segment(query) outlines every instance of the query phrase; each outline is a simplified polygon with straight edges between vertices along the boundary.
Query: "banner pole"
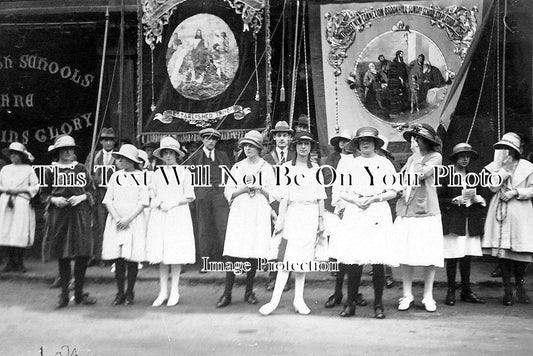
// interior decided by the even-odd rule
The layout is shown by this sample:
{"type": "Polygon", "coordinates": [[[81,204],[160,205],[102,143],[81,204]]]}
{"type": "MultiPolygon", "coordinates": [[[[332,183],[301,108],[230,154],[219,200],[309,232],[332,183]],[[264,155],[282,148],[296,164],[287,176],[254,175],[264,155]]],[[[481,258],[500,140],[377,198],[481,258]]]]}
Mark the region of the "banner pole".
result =
{"type": "Polygon", "coordinates": [[[124,19],[125,5],[124,0],[121,0],[121,12],[120,33],[119,40],[120,52],[120,56],[119,87],[118,118],[118,142],[120,147],[122,139],[122,131],[123,109],[123,101],[124,79],[124,26],[125,28],[124,19]]]}
{"type": "Polygon", "coordinates": [[[97,138],[99,134],[99,129],[98,131],[99,123],[99,119],[101,99],[103,82],[104,70],[106,54],[108,33],[109,21],[109,10],[110,9],[106,8],[106,12],[105,19],[106,17],[104,36],[100,74],[99,84],[96,109],[95,120],[93,124],[93,132],[91,144],[91,148],[89,156],[88,169],[90,173],[92,173],[93,165],[94,153],[95,151],[97,138]]]}

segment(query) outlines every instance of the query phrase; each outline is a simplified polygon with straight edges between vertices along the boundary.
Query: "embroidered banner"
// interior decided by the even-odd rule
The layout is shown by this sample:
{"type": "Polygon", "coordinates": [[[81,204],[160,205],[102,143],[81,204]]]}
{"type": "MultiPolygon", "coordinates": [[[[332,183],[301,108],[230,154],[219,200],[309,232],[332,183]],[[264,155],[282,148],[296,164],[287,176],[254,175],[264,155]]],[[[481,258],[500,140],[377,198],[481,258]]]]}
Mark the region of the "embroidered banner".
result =
{"type": "Polygon", "coordinates": [[[75,138],[80,148],[77,152],[79,158],[84,157],[90,146],[96,105],[97,83],[95,72],[98,61],[95,40],[101,37],[96,31],[96,25],[76,26],[54,26],[36,28],[30,24],[27,26],[0,26],[0,33],[2,40],[0,44],[0,147],[7,147],[11,141],[23,142],[36,158],[35,164],[47,164],[51,159],[46,155],[48,147],[59,134],[70,134],[75,138]]]}
{"type": "MultiPolygon", "coordinates": [[[[242,2],[218,0],[211,0],[178,2],[171,8],[164,7],[167,12],[160,16],[161,26],[147,12],[144,17],[146,42],[153,45],[153,54],[146,43],[143,47],[143,117],[145,122],[142,134],[144,141],[156,135],[171,134],[181,140],[195,138],[199,130],[206,127],[218,127],[223,132],[238,132],[239,137],[247,130],[264,128],[266,116],[265,103],[265,86],[264,33],[261,26],[262,10],[255,10],[242,2]]],[[[160,12],[152,9],[154,16],[160,12]]]]}
{"type": "Polygon", "coordinates": [[[461,67],[470,65],[464,61],[483,18],[483,0],[462,0],[453,2],[442,1],[411,1],[403,3],[358,3],[326,4],[315,2],[310,4],[311,40],[313,79],[317,117],[326,117],[326,123],[318,126],[321,141],[327,141],[341,129],[357,129],[363,126],[373,126],[392,141],[403,141],[402,132],[412,123],[428,123],[436,128],[440,124],[446,127],[454,110],[466,77],[455,78],[461,67]],[[456,79],[460,82],[453,85],[456,79]]]}

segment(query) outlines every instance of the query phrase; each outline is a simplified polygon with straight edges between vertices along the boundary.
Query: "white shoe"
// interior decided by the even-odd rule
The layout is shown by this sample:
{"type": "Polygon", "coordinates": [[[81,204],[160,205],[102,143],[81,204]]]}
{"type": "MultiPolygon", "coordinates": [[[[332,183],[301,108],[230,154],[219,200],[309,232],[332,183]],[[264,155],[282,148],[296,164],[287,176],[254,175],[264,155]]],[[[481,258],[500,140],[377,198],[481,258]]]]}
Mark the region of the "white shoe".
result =
{"type": "Polygon", "coordinates": [[[265,316],[269,315],[277,308],[278,304],[279,303],[270,302],[264,305],[259,309],[259,313],[265,316]]]}
{"type": "Polygon", "coordinates": [[[167,297],[165,294],[159,294],[159,295],[153,303],[152,306],[154,307],[158,307],[160,306],[167,301],[168,298],[167,297]]]}
{"type": "Polygon", "coordinates": [[[428,312],[435,312],[437,308],[436,303],[437,302],[433,299],[428,299],[424,298],[421,303],[425,306],[425,310],[428,312]]]}
{"type": "Polygon", "coordinates": [[[176,294],[171,294],[168,300],[167,305],[168,306],[174,306],[178,304],[180,296],[177,292],[176,294]]]}
{"type": "Polygon", "coordinates": [[[414,298],[411,294],[411,296],[405,296],[401,298],[400,299],[399,305],[398,308],[399,311],[404,311],[408,310],[413,304],[414,302],[414,298]]]}
{"type": "Polygon", "coordinates": [[[296,299],[293,303],[293,306],[296,313],[300,314],[307,315],[311,313],[311,311],[308,307],[303,300],[296,301],[296,299]]]}

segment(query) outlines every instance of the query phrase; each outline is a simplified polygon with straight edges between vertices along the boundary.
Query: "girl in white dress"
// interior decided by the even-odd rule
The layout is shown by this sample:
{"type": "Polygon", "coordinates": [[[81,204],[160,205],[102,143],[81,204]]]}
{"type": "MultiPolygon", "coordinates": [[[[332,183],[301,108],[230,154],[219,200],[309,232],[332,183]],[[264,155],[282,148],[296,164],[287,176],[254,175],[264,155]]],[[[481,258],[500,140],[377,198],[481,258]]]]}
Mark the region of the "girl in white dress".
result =
{"type": "Polygon", "coordinates": [[[108,183],[108,187],[103,202],[108,212],[103,238],[102,260],[113,260],[115,265],[115,277],[117,285],[117,293],[112,305],[131,305],[134,301],[134,288],[138,272],[138,264],[146,259],[146,237],[147,221],[143,211],[149,204],[148,188],[143,180],[142,172],[137,167],[141,162],[138,157],[138,151],[136,147],[130,144],[124,144],[119,151],[112,153],[119,170],[113,173],[108,183]],[[127,289],[124,293],[126,273],[127,268],[127,289]]]}
{"type": "Polygon", "coordinates": [[[23,255],[24,249],[33,245],[35,232],[35,212],[30,203],[30,199],[36,195],[39,189],[39,183],[37,177],[29,163],[33,161],[33,157],[22,143],[14,142],[9,145],[9,156],[12,163],[3,167],[0,173],[0,246],[5,246],[9,256],[9,260],[3,271],[8,272],[12,271],[19,272],[26,272],[23,262],[23,255]]]}
{"type": "MultiPolygon", "coordinates": [[[[258,131],[252,130],[245,135],[239,143],[243,148],[246,158],[236,163],[231,170],[231,175],[236,181],[229,179],[225,188],[225,197],[230,202],[230,207],[223,254],[228,262],[249,263],[250,267],[246,274],[246,287],[244,299],[248,304],[256,304],[257,300],[253,291],[254,279],[258,265],[258,260],[267,257],[271,233],[271,220],[270,193],[275,183],[275,177],[272,167],[258,155],[263,149],[262,136],[258,131]]],[[[234,271],[227,271],[226,276],[226,283],[224,293],[220,298],[217,304],[218,308],[228,306],[231,302],[231,297],[235,276],[234,271]]]]}
{"type": "MultiPolygon", "coordinates": [[[[287,244],[283,261],[289,265],[297,266],[294,271],[295,279],[295,294],[293,305],[296,312],[302,314],[309,314],[310,310],[304,301],[305,265],[314,260],[317,235],[324,232],[323,218],[324,214],[324,201],[327,197],[324,188],[316,178],[319,167],[310,161],[310,156],[312,144],[316,143],[309,132],[297,132],[291,144],[291,149],[296,151],[296,157],[282,166],[288,169],[287,176],[291,177],[291,183],[282,185],[277,194],[280,201],[279,215],[275,227],[275,233],[282,233],[283,238],[287,240],[287,244]],[[298,177],[296,182],[294,177],[298,177]]],[[[280,301],[283,290],[289,275],[289,270],[278,271],[271,301],[260,308],[259,312],[263,315],[269,315],[276,309],[280,301]]]]}
{"type": "Polygon", "coordinates": [[[154,155],[164,161],[165,166],[159,166],[154,172],[152,176],[151,188],[152,192],[151,209],[147,235],[147,260],[151,263],[160,263],[160,293],[152,305],[156,307],[161,306],[167,300],[167,306],[175,306],[179,301],[179,280],[182,264],[195,264],[195,246],[192,221],[188,204],[196,198],[192,184],[192,175],[186,167],[177,165],[177,160],[183,158],[185,154],[181,151],[179,142],[171,137],[163,137],[160,143],[160,147],[154,151],[154,155]],[[169,267],[172,275],[172,282],[170,296],[168,294],[169,267]]]}
{"type": "Polygon", "coordinates": [[[392,233],[393,229],[392,214],[387,200],[395,198],[400,188],[394,167],[388,159],[377,154],[376,150],[385,143],[378,135],[378,131],[371,127],[363,127],[358,130],[352,143],[360,151],[360,156],[356,157],[352,155],[344,157],[340,160],[337,171],[342,180],[337,180],[333,195],[343,200],[345,209],[338,236],[338,250],[337,257],[339,262],[345,264],[348,277],[348,300],[344,309],[340,314],[343,318],[355,315],[356,300],[361,279],[364,264],[371,264],[373,269],[374,303],[375,317],[379,319],[385,318],[382,298],[385,282],[384,265],[393,266],[399,266],[396,253],[395,238],[392,233]]]}

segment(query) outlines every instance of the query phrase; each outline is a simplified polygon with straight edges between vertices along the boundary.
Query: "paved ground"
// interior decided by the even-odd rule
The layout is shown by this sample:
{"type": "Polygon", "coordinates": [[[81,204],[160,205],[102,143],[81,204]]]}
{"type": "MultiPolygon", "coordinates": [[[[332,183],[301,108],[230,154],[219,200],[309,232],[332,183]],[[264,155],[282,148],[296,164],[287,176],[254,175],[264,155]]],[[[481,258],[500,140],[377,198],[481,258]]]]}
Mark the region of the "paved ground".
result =
{"type": "MultiPolygon", "coordinates": [[[[407,312],[397,312],[397,298],[402,294],[399,286],[386,290],[384,298],[387,316],[385,320],[374,320],[371,306],[358,308],[356,317],[344,319],[339,317],[340,308],[324,309],[322,305],[331,292],[333,280],[329,277],[312,279],[306,286],[305,298],[312,311],[311,316],[294,315],[290,309],[293,291],[285,293],[280,308],[271,316],[263,317],[258,314],[258,305],[248,305],[241,300],[245,290],[240,284],[234,288],[234,304],[222,310],[213,307],[223,288],[223,276],[211,276],[213,281],[201,280],[212,274],[202,275],[195,271],[188,271],[182,275],[180,304],[173,308],[152,308],[151,303],[158,293],[158,283],[150,277],[154,271],[149,268],[142,271],[143,276],[136,289],[136,305],[129,307],[114,307],[110,305],[116,290],[110,278],[92,278],[86,290],[100,299],[98,304],[89,307],[71,306],[59,311],[52,309],[59,291],[48,288],[49,281],[36,272],[33,278],[5,274],[0,276],[0,355],[39,355],[42,346],[44,355],[55,355],[64,344],[76,349],[79,355],[167,355],[212,354],[226,355],[241,354],[276,355],[280,354],[345,355],[391,354],[398,355],[465,355],[486,354],[531,355],[533,347],[533,306],[517,304],[507,308],[501,305],[501,287],[479,282],[474,289],[488,301],[486,305],[472,305],[459,302],[454,308],[442,305],[446,290],[441,282],[435,290],[435,297],[439,303],[437,312],[431,314],[424,311],[420,301],[422,290],[420,286],[415,287],[417,303],[414,309],[407,312]]],[[[259,284],[256,289],[261,304],[269,300],[270,294],[259,284]]],[[[366,284],[362,291],[371,302],[372,290],[365,275],[366,284]]],[[[92,269],[91,274],[98,274],[97,269],[92,269]]],[[[109,273],[108,269],[102,269],[102,273],[109,273]]],[[[64,347],[62,355],[68,355],[64,347]]]]}

